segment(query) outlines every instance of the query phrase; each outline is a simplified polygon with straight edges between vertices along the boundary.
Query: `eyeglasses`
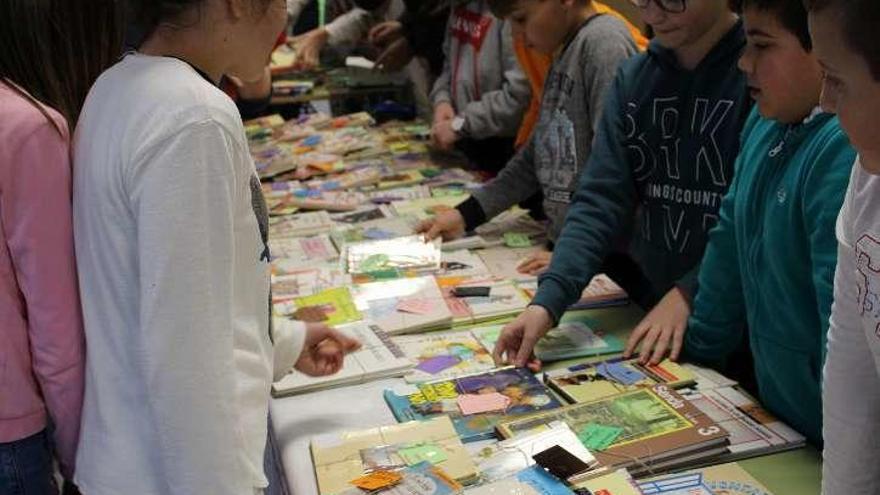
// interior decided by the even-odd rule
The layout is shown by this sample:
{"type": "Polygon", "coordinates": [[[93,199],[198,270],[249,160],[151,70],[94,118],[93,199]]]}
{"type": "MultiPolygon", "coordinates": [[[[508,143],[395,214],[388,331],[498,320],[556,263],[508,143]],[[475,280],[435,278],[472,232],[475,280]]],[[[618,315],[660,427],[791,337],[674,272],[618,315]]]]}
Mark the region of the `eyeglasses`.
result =
{"type": "Polygon", "coordinates": [[[685,11],[687,7],[687,0],[630,0],[633,5],[640,8],[647,8],[649,4],[653,1],[664,11],[671,13],[681,13],[685,11]]]}

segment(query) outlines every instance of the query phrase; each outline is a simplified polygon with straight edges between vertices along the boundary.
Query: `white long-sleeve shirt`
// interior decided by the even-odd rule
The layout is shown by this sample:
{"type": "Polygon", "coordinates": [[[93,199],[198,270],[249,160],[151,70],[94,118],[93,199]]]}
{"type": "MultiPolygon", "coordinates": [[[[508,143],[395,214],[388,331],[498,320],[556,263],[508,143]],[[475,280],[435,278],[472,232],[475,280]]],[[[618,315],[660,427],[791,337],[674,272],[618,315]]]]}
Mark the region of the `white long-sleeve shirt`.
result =
{"type": "Polygon", "coordinates": [[[871,175],[862,168],[857,160],[852,173],[849,188],[837,223],[838,257],[823,388],[824,440],[823,491],[824,495],[874,495],[880,492],[880,470],[877,463],[880,458],[880,176],[871,175]]]}
{"type": "MultiPolygon", "coordinates": [[[[382,20],[389,7],[390,1],[387,1],[379,8],[372,12],[356,7],[340,15],[324,26],[328,34],[328,45],[335,47],[354,44],[364,39],[372,26],[382,20]]],[[[295,23],[301,13],[312,0],[287,0],[287,8],[291,23],[295,23]]]]}
{"type": "Polygon", "coordinates": [[[131,54],[102,75],[90,91],[74,138],[74,229],[87,344],[86,383],[76,481],[88,495],[157,495],[176,494],[249,495],[268,485],[262,469],[267,429],[267,412],[271,381],[293,365],[302,347],[305,333],[300,325],[275,326],[274,347],[270,336],[268,251],[262,197],[238,112],[229,98],[187,64],[177,59],[131,54]]]}

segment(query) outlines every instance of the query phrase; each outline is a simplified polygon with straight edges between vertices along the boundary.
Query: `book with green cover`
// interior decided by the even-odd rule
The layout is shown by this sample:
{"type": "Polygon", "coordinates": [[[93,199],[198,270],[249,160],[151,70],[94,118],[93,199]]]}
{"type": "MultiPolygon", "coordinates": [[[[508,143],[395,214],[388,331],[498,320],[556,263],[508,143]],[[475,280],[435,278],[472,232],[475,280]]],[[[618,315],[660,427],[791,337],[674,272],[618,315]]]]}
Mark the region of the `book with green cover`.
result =
{"type": "Polygon", "coordinates": [[[666,385],[656,385],[590,402],[578,404],[501,422],[498,427],[499,433],[506,438],[546,428],[555,421],[564,421],[586,442],[593,442],[597,429],[608,433],[603,444],[595,447],[594,454],[601,465],[611,470],[623,467],[662,471],[664,465],[693,454],[706,459],[725,453],[729,434],[701,411],[666,385]]]}
{"type": "Polygon", "coordinates": [[[547,385],[558,393],[567,401],[573,403],[587,402],[642,388],[646,388],[658,384],[663,384],[676,388],[692,385],[695,379],[693,371],[667,359],[656,365],[641,365],[637,358],[626,360],[618,357],[596,362],[589,362],[575,365],[559,370],[547,371],[544,375],[544,380],[547,385]]]}
{"type": "MultiPolygon", "coordinates": [[[[598,323],[593,319],[582,316],[569,315],[563,317],[559,325],[548,332],[537,344],[534,351],[537,358],[543,361],[551,361],[623,352],[624,342],[612,335],[607,335],[598,328],[598,323]]],[[[488,349],[493,349],[503,326],[488,326],[472,329],[472,333],[488,349]]]]}

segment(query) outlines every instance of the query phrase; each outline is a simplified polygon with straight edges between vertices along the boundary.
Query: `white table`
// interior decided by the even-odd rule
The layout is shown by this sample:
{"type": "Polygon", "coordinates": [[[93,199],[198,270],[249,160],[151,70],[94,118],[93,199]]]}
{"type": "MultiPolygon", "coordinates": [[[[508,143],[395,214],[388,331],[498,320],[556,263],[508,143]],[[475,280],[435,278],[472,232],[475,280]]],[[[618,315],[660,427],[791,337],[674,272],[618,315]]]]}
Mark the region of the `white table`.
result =
{"type": "Polygon", "coordinates": [[[396,420],[383,399],[383,390],[406,384],[402,377],[319,391],[307,394],[275,399],[270,402],[270,413],[274,444],[281,473],[285,477],[290,495],[314,495],[318,494],[309,444],[312,437],[317,435],[364,429],[376,426],[396,424],[396,420]]]}

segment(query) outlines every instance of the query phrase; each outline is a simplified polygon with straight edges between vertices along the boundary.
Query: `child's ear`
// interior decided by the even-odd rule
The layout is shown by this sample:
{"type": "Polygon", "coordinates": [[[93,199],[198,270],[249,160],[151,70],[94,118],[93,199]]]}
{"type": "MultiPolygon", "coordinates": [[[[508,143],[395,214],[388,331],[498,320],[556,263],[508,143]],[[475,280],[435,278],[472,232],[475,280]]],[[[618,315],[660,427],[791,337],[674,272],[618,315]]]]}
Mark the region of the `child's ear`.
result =
{"type": "Polygon", "coordinates": [[[252,0],[221,0],[221,2],[225,4],[225,8],[228,16],[233,20],[240,20],[246,13],[248,8],[251,8],[250,1],[252,0]]]}

